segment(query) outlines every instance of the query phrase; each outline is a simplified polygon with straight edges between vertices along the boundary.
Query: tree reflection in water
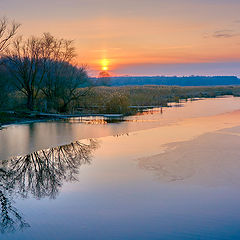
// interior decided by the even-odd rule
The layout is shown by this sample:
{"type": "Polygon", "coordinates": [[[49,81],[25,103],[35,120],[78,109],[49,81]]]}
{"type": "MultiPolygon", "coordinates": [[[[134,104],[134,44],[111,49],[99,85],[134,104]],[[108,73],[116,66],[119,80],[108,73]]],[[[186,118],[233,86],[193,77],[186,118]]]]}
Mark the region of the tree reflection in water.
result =
{"type": "Polygon", "coordinates": [[[79,172],[79,167],[84,164],[91,164],[92,153],[98,146],[97,140],[90,139],[88,143],[84,143],[78,141],[71,144],[39,151],[29,154],[25,156],[15,157],[7,161],[2,161],[0,171],[0,202],[1,206],[0,229],[1,233],[15,231],[29,226],[17,209],[12,206],[13,201],[13,197],[20,196],[24,198],[28,197],[30,195],[38,199],[45,198],[43,197],[55,198],[63,184],[64,181],[77,181],[77,176],[79,172]]]}

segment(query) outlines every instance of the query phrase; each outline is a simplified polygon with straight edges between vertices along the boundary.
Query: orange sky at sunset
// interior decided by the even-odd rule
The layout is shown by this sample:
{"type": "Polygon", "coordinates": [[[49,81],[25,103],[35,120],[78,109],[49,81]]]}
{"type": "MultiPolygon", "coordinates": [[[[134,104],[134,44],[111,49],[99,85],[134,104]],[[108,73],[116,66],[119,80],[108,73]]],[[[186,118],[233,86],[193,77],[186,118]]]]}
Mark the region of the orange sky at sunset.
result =
{"type": "MultiPolygon", "coordinates": [[[[218,64],[216,69],[221,69],[222,74],[240,75],[240,19],[239,15],[240,1],[236,0],[172,0],[168,1],[150,0],[125,0],[121,1],[109,0],[92,0],[86,1],[68,0],[36,1],[24,0],[20,3],[16,0],[2,0],[0,4],[1,14],[21,22],[22,26],[19,33],[25,35],[39,35],[44,32],[49,32],[59,37],[74,39],[78,54],[78,62],[88,64],[92,75],[96,75],[100,70],[108,70],[113,74],[151,75],[150,69],[155,69],[152,74],[170,74],[180,75],[184,73],[173,70],[176,64],[182,64],[192,74],[191,64],[195,64],[197,74],[211,74],[210,64],[207,72],[203,71],[202,63],[211,63],[218,64]],[[172,71],[165,72],[160,69],[158,73],[157,68],[163,65],[172,65],[172,71]],[[37,9],[36,13],[31,9],[37,9]]],[[[215,69],[212,73],[218,74],[215,69]]]]}

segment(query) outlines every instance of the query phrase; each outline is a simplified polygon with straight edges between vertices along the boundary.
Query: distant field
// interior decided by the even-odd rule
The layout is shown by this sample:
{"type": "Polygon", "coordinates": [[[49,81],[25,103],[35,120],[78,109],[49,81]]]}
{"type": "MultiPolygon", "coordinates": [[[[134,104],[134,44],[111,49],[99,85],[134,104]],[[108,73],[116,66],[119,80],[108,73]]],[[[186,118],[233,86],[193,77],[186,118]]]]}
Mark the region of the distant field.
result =
{"type": "Polygon", "coordinates": [[[220,96],[227,95],[240,96],[240,86],[226,86],[204,87],[189,87],[167,86],[156,86],[153,85],[149,86],[135,86],[113,87],[97,87],[92,90],[92,94],[84,98],[79,104],[83,106],[98,106],[105,105],[108,100],[114,96],[125,97],[127,100],[129,105],[136,105],[147,106],[151,105],[166,106],[168,102],[177,102],[181,99],[198,98],[207,98],[220,96]]]}

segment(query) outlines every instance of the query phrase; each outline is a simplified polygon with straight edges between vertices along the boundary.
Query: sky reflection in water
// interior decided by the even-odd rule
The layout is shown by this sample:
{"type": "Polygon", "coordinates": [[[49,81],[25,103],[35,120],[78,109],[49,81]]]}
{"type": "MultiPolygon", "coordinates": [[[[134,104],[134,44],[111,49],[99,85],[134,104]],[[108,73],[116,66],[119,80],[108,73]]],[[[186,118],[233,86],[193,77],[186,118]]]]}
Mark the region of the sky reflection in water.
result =
{"type": "MultiPolygon", "coordinates": [[[[240,126],[240,102],[239,98],[226,98],[189,103],[185,107],[164,110],[166,114],[162,117],[156,114],[132,117],[132,119],[140,117],[146,120],[154,119],[154,123],[157,118],[163,120],[156,125],[142,126],[123,123],[110,125],[101,132],[103,136],[94,140],[83,140],[62,146],[39,151],[18,157],[12,157],[2,162],[1,171],[0,199],[2,208],[1,221],[2,239],[103,239],[230,239],[240,239],[239,225],[240,217],[239,203],[240,197],[239,188],[240,152],[239,148],[240,126]],[[116,128],[113,137],[107,130],[116,128]],[[24,230],[7,233],[20,228],[24,230]],[[8,214],[3,215],[6,208],[8,214]]],[[[84,130],[85,125],[63,123],[57,130],[62,131],[59,136],[63,136],[67,133],[73,140],[77,137],[76,131],[84,130]]],[[[34,147],[38,148],[44,144],[35,140],[34,147]]],[[[26,144],[26,149],[32,149],[31,144],[26,144]]],[[[9,130],[5,129],[5,137],[9,130]]],[[[27,126],[23,125],[18,127],[23,128],[27,126]]],[[[9,150],[9,156],[13,153],[9,150]]],[[[59,143],[57,139],[54,144],[59,143]]]]}

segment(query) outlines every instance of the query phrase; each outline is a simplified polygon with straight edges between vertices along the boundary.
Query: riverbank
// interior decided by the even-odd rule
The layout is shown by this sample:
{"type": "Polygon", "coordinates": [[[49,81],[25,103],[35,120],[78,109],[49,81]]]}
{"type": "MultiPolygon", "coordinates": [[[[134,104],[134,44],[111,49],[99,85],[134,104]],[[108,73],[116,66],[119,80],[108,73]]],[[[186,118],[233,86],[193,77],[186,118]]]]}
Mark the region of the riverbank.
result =
{"type": "Polygon", "coordinates": [[[5,112],[0,112],[0,127],[6,126],[7,125],[14,124],[29,123],[38,121],[55,120],[60,119],[55,116],[43,115],[42,115],[36,112],[15,111],[14,111],[3,111],[5,112]]]}
{"type": "MultiPolygon", "coordinates": [[[[70,104],[65,110],[64,114],[70,113],[93,114],[115,114],[134,115],[136,112],[130,106],[144,107],[151,106],[159,106],[166,107],[170,103],[175,102],[179,103],[180,99],[189,100],[199,98],[211,98],[220,97],[225,95],[240,96],[240,86],[226,86],[192,87],[166,86],[152,86],[137,86],[115,87],[95,87],[87,94],[85,94],[87,88],[78,88],[78,94],[83,96],[70,104]]],[[[30,112],[26,107],[26,97],[17,91],[8,95],[8,96],[0,106],[1,111],[19,111],[30,112]]],[[[35,103],[34,110],[38,112],[55,113],[59,113],[61,106],[61,101],[59,104],[55,104],[57,99],[48,102],[42,95],[35,99],[35,103]]],[[[3,122],[12,122],[12,116],[9,118],[4,117],[3,122]]],[[[26,117],[32,119],[32,116],[26,117]]],[[[0,123],[1,121],[1,115],[0,117],[0,123]]]]}
{"type": "Polygon", "coordinates": [[[83,139],[96,138],[108,136],[113,136],[118,137],[123,135],[127,138],[132,132],[141,131],[158,128],[162,126],[171,125],[180,122],[185,119],[191,118],[206,117],[225,113],[235,111],[240,109],[240,98],[228,97],[223,98],[217,98],[205,99],[197,101],[192,101],[182,102],[182,104],[171,104],[172,107],[163,108],[158,110],[154,109],[132,116],[124,117],[124,120],[116,124],[108,124],[100,117],[89,117],[83,118],[81,123],[78,118],[64,120],[34,121],[33,125],[26,122],[23,124],[16,123],[11,125],[7,125],[0,133],[0,153],[2,159],[6,159],[10,156],[24,154],[46,148],[59,146],[83,139]]]}
{"type": "Polygon", "coordinates": [[[46,121],[67,120],[73,118],[77,118],[80,122],[83,118],[90,117],[101,117],[107,122],[117,122],[122,121],[125,115],[123,114],[53,114],[49,113],[33,112],[23,112],[11,111],[7,111],[5,112],[0,112],[0,129],[8,125],[15,124],[23,124],[37,122],[46,121]]]}
{"type": "MultiPolygon", "coordinates": [[[[239,96],[235,94],[233,95],[229,95],[226,92],[218,92],[219,95],[210,97],[208,96],[199,96],[199,94],[195,94],[194,96],[188,97],[190,96],[185,97],[183,96],[170,99],[165,99],[164,103],[150,102],[155,104],[150,105],[142,104],[144,103],[133,105],[127,106],[127,111],[121,112],[120,110],[119,112],[109,111],[100,107],[95,106],[95,108],[85,107],[87,108],[79,108],[76,113],[72,114],[67,113],[63,114],[57,113],[47,113],[36,111],[19,110],[17,111],[0,111],[0,129],[6,125],[17,124],[31,123],[36,122],[46,121],[67,120],[74,118],[78,119],[86,117],[101,117],[109,123],[123,121],[124,117],[132,116],[150,109],[167,107],[171,107],[171,104],[175,102],[177,106],[181,106],[181,103],[189,101],[194,101],[202,99],[215,98],[221,98],[225,96],[230,96],[236,97],[239,96]],[[225,93],[227,95],[222,94],[225,93]]],[[[139,101],[135,102],[138,103],[139,101]]]]}

